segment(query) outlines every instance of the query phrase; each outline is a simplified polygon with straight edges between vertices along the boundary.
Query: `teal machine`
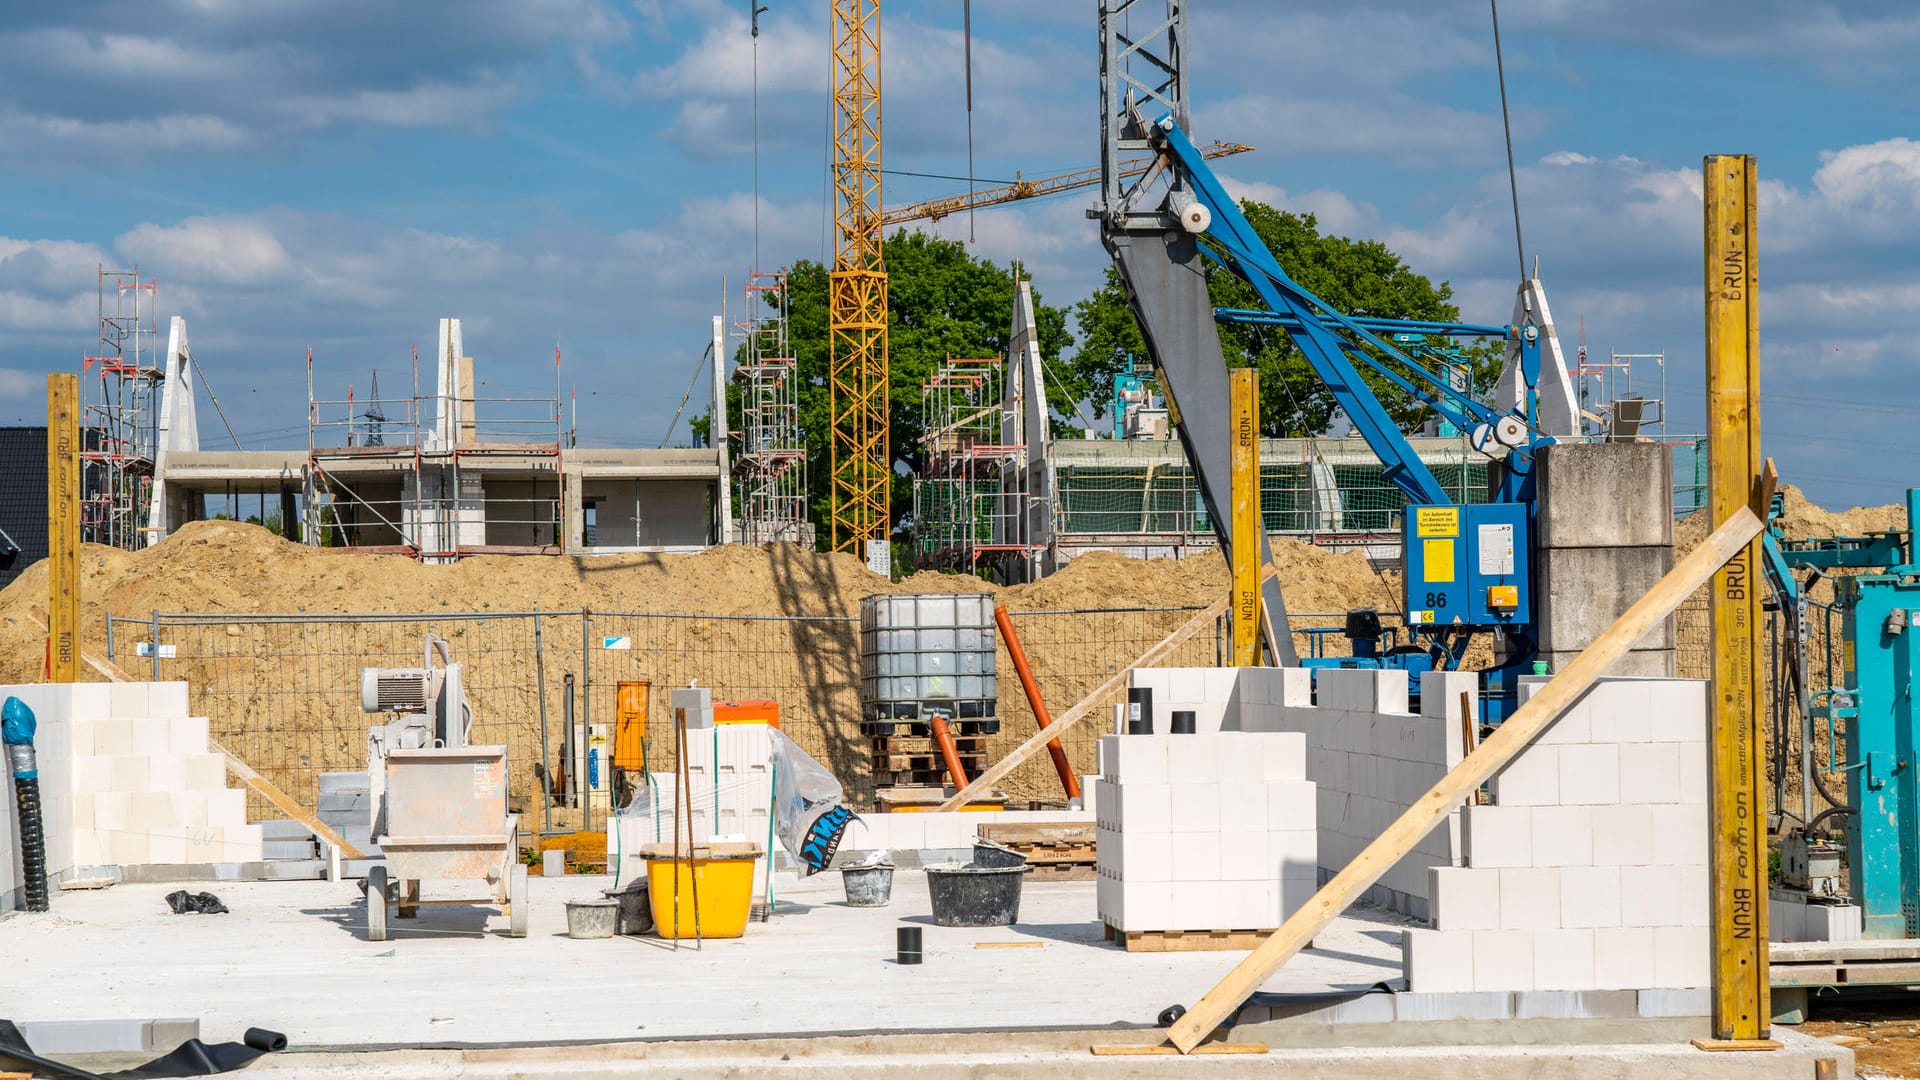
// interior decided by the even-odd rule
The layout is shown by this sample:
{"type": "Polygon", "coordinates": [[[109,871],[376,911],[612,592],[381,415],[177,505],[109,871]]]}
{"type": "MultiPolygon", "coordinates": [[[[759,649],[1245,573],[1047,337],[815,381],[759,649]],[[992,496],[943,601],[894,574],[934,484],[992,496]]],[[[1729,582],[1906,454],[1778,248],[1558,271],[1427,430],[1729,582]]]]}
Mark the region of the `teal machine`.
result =
{"type": "MultiPolygon", "coordinates": [[[[1843,824],[1849,895],[1862,908],[1862,932],[1866,938],[1920,938],[1920,746],[1916,690],[1920,690],[1920,569],[1911,525],[1920,515],[1920,488],[1907,491],[1908,530],[1794,541],[1782,538],[1773,520],[1765,540],[1770,573],[1788,630],[1787,684],[1799,698],[1803,717],[1801,762],[1803,799],[1799,825],[1787,831],[1782,844],[1782,885],[1821,900],[1841,896],[1840,845],[1830,841],[1829,822],[1843,824]],[[1822,658],[1826,687],[1808,690],[1810,628],[1815,613],[1823,619],[1828,632],[1822,658]],[[1831,605],[1814,604],[1808,596],[1814,583],[1832,569],[1862,572],[1833,578],[1835,597],[1831,605]],[[1812,755],[1817,727],[1828,730],[1829,760],[1822,766],[1812,755]],[[1845,777],[1845,802],[1836,799],[1829,781],[1836,774],[1845,777]],[[1812,794],[1818,790],[1832,807],[1813,813],[1812,794]],[[1796,582],[1793,570],[1808,571],[1796,582]]],[[[1787,752],[1783,709],[1775,715],[1776,806],[1782,802],[1787,752]]]]}

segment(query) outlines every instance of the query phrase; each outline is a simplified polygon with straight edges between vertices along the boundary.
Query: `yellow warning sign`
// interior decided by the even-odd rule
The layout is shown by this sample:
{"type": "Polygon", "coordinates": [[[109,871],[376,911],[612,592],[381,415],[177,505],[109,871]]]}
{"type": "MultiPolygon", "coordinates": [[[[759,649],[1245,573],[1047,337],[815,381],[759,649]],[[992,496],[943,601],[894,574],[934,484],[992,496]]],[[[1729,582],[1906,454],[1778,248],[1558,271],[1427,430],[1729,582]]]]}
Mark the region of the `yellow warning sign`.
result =
{"type": "Polygon", "coordinates": [[[1415,507],[1415,529],[1417,537],[1456,537],[1460,535],[1460,512],[1458,507],[1415,507]]]}
{"type": "Polygon", "coordinates": [[[1423,542],[1424,581],[1431,584],[1451,583],[1455,581],[1455,541],[1450,539],[1428,539],[1423,542]]]}

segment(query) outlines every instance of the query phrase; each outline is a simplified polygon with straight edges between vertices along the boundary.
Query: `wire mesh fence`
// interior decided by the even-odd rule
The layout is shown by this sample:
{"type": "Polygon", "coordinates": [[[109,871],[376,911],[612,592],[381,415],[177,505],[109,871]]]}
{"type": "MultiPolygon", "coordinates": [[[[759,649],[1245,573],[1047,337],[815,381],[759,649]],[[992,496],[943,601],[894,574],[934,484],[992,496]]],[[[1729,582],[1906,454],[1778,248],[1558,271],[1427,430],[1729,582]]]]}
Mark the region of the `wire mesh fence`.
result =
{"type": "MultiPolygon", "coordinates": [[[[315,806],[320,773],[366,769],[368,730],[385,720],[361,711],[359,683],[363,667],[421,667],[428,634],[448,640],[474,713],[472,742],[508,746],[510,794],[534,822],[592,825],[605,818],[605,801],[585,814],[551,813],[541,795],[568,766],[562,751],[569,716],[583,735],[601,728],[610,747],[622,681],[648,683],[646,759],[650,770],[672,769],[671,689],[690,686],[708,687],[716,700],[768,698],[779,702],[782,731],[841,778],[857,806],[871,806],[873,748],[858,726],[859,621],[848,617],[756,617],[628,612],[570,611],[386,614],[156,615],[149,619],[110,618],[110,647],[134,674],[187,682],[192,710],[208,717],[214,738],[304,805],[315,806]]],[[[1194,616],[1197,607],[1164,607],[1010,612],[1045,704],[1055,715],[1066,710],[1194,616]]],[[[1003,641],[999,642],[998,734],[986,736],[987,761],[998,760],[1038,728],[1003,641]]],[[[1065,795],[1048,756],[1038,754],[999,784],[1015,805],[1062,802],[1065,795]]],[[[1097,772],[1095,744],[1108,727],[1104,712],[1125,699],[1124,690],[1094,704],[1095,715],[1062,737],[1073,769],[1081,775],[1097,772]]],[[[1344,653],[1339,614],[1295,614],[1291,623],[1302,655],[1344,653]]],[[[1226,661],[1226,624],[1215,619],[1161,663],[1171,666],[1212,666],[1226,661]]],[[[265,801],[254,797],[254,818],[278,816],[265,801]]]]}

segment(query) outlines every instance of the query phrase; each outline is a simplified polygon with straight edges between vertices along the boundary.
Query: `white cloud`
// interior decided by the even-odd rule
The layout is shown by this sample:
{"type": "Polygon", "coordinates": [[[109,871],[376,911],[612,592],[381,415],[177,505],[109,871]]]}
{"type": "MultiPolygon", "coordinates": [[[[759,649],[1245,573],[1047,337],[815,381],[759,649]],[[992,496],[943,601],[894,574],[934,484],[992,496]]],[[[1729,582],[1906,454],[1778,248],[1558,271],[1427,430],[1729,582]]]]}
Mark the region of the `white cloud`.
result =
{"type": "Polygon", "coordinates": [[[115,247],[123,256],[153,266],[165,266],[169,275],[206,283],[267,285],[291,270],[293,261],[267,224],[252,219],[197,217],[166,227],[144,223],[117,239],[115,247]]]}

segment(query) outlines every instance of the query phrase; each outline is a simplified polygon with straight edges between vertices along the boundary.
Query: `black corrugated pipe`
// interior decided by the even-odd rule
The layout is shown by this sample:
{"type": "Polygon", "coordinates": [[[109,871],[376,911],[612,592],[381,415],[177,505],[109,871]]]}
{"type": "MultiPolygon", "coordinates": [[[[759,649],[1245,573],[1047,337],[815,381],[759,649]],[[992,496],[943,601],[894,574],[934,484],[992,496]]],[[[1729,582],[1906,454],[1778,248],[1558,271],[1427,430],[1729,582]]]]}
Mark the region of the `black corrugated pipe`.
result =
{"type": "Polygon", "coordinates": [[[32,912],[49,911],[44,834],[36,756],[32,742],[36,724],[32,710],[17,697],[9,696],[0,707],[0,739],[5,745],[13,777],[21,840],[21,866],[26,910],[32,912]]]}

